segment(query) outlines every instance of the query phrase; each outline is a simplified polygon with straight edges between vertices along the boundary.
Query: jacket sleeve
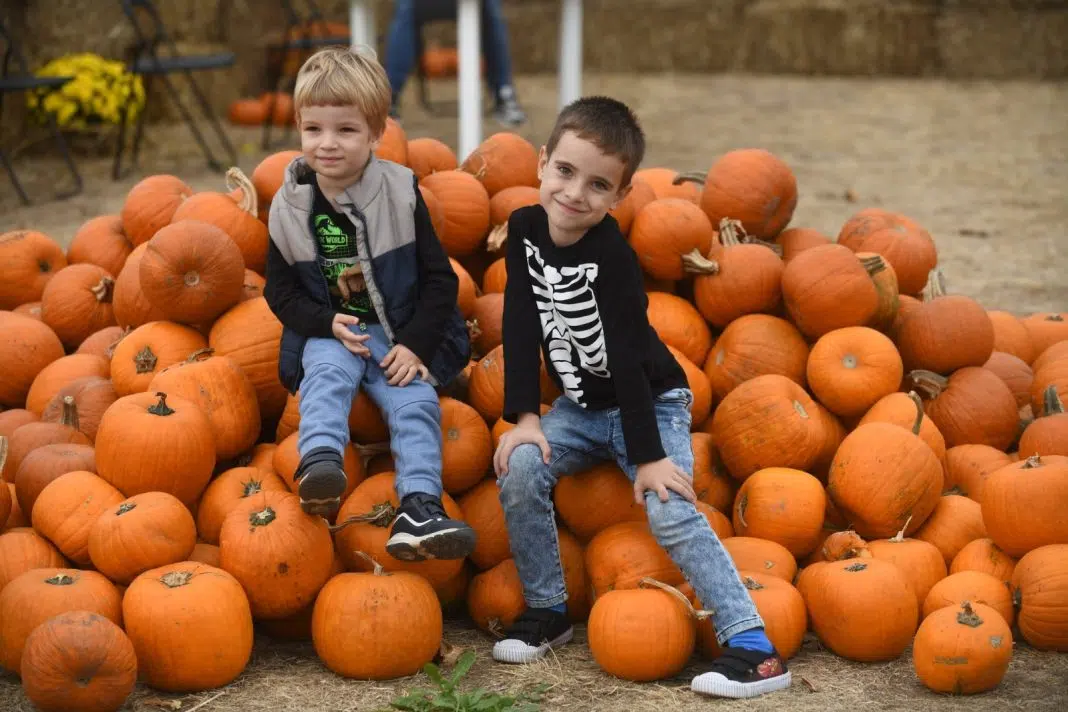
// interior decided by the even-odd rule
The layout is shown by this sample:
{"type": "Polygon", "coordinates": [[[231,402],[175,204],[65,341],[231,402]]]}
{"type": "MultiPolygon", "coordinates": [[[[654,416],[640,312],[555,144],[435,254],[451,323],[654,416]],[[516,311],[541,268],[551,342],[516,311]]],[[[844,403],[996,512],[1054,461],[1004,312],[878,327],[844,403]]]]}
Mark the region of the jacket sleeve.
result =
{"type": "Polygon", "coordinates": [[[628,460],[635,465],[655,461],[666,457],[660,436],[652,393],[645,367],[650,351],[649,324],[647,316],[648,304],[636,255],[621,237],[610,249],[606,251],[602,266],[598,299],[609,366],[620,411],[622,428],[628,460]]]}
{"type": "Polygon", "coordinates": [[[540,325],[529,273],[527,267],[522,231],[518,229],[521,211],[514,211],[508,220],[508,239],[506,245],[506,280],[503,314],[502,332],[505,378],[503,419],[514,424],[522,413],[540,413],[540,325]]]}
{"type": "Polygon", "coordinates": [[[413,179],[416,201],[414,218],[416,248],[418,267],[418,296],[413,316],[405,325],[397,330],[394,340],[410,349],[424,364],[429,365],[443,338],[449,316],[456,307],[459,282],[445,251],[433,228],[428,210],[420,192],[417,181],[413,179]]]}
{"type": "Polygon", "coordinates": [[[268,305],[283,326],[304,337],[333,338],[332,324],[335,313],[331,307],[320,304],[307,295],[303,289],[293,267],[287,263],[272,238],[269,241],[266,268],[264,296],[268,305]]]}

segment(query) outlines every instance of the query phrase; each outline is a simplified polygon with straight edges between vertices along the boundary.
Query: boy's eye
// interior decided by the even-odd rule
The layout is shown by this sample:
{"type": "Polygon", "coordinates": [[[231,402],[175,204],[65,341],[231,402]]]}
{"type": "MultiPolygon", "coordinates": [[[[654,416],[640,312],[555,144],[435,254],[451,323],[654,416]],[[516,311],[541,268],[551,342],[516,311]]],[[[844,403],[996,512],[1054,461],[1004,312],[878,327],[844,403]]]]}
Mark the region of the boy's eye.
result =
{"type": "Polygon", "coordinates": [[[608,189],[608,185],[602,181],[594,181],[593,186],[596,190],[602,191],[608,189]]]}
{"type": "Polygon", "coordinates": [[[569,167],[561,165],[558,165],[557,168],[558,172],[562,175],[570,175],[571,171],[569,167]]]}

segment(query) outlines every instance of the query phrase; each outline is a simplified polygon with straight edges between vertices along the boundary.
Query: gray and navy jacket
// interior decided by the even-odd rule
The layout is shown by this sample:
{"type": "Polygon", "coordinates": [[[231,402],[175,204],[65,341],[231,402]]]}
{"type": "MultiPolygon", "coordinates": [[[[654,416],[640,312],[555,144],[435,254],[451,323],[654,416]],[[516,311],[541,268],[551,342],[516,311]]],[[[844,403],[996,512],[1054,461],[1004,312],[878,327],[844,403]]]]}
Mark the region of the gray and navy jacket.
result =
{"type": "MultiPolygon", "coordinates": [[[[398,343],[411,349],[429,369],[433,385],[445,386],[469,363],[470,347],[467,329],[456,304],[459,281],[436,234],[412,171],[404,166],[372,156],[360,180],[335,198],[336,205],[355,227],[359,260],[372,304],[391,346],[398,343]]],[[[293,394],[303,378],[302,353],[308,337],[334,338],[331,327],[335,315],[327,283],[318,263],[320,248],[312,226],[315,175],[303,157],[297,157],[286,168],[283,185],[272,201],[269,218],[269,243],[264,294],[268,305],[283,325],[279,364],[280,381],[293,394]]]]}

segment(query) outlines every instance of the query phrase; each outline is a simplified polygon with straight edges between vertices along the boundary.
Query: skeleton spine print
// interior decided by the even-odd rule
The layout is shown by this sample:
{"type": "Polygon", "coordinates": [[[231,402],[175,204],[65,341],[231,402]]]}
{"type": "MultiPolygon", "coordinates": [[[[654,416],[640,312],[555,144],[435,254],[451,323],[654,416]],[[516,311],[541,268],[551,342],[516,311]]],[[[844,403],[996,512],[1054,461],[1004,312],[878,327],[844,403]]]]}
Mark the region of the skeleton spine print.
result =
{"type": "Polygon", "coordinates": [[[603,328],[593,288],[598,276],[598,266],[594,263],[586,263],[575,266],[563,266],[558,269],[545,263],[538,248],[528,240],[524,239],[526,261],[541,325],[551,362],[561,379],[565,395],[584,408],[587,404],[583,398],[583,378],[588,375],[603,378],[610,378],[603,328]]]}

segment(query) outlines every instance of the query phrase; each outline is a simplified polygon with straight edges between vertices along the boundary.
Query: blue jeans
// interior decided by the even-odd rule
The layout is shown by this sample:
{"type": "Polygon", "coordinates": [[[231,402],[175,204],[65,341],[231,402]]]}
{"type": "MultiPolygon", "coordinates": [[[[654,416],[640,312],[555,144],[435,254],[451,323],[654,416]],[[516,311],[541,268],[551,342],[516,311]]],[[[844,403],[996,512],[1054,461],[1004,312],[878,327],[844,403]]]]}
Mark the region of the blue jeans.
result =
{"type": "MultiPolygon", "coordinates": [[[[500,498],[505,513],[512,553],[524,588],[524,597],[529,607],[549,607],[564,602],[567,597],[559,551],[552,496],[556,481],[562,476],[585,470],[599,461],[614,459],[633,482],[638,469],[627,460],[619,409],[587,410],[561,395],[540,422],[551,449],[550,465],[545,464],[538,446],[524,443],[514,449],[509,459],[508,473],[499,480],[500,498]]],[[[703,515],[691,503],[672,491],[666,504],[653,491],[645,491],[645,504],[651,532],[682,572],[703,604],[716,612],[712,620],[721,645],[736,634],[764,625],[731,559],[703,515]]],[[[655,399],[656,418],[666,456],[684,471],[692,475],[693,457],[690,432],[692,392],[682,387],[665,392],[655,399]]]]}
{"type": "Polygon", "coordinates": [[[436,391],[429,383],[417,377],[405,387],[391,386],[379,363],[389,351],[388,341],[380,324],[368,324],[366,332],[360,332],[359,327],[349,327],[356,333],[367,333],[372,337],[364,343],[372,354],[367,358],[354,355],[336,338],[311,338],[307,340],[302,357],[304,375],[300,385],[300,423],[297,450],[302,457],[313,448],[325,446],[342,453],[350,438],[348,419],[352,404],[361,386],[378,406],[388,426],[396,471],[396,491],[400,499],[414,491],[441,496],[441,453],[442,443],[440,404],[436,391]]]}
{"type": "MultiPolygon", "coordinates": [[[[396,0],[386,43],[385,67],[394,96],[398,96],[418,60],[416,56],[417,8],[418,0],[396,0]]],[[[486,64],[486,80],[495,97],[501,87],[512,85],[512,74],[508,30],[502,14],[500,0],[483,0],[481,4],[481,45],[486,64]]]]}

